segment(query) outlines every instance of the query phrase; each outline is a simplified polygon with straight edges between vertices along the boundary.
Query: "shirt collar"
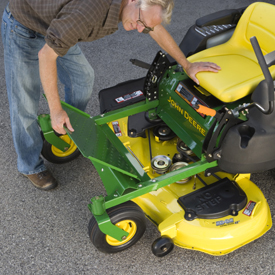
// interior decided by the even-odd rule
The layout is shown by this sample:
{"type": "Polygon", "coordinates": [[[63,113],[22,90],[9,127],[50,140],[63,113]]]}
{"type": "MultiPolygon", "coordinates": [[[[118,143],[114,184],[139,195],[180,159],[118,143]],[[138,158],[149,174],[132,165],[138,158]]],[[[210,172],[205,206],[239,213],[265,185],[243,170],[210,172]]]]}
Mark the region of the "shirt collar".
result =
{"type": "Polygon", "coordinates": [[[112,0],[109,11],[107,17],[106,22],[105,20],[104,28],[112,28],[116,27],[117,29],[118,24],[120,21],[119,17],[120,9],[121,4],[122,0],[112,0]]]}

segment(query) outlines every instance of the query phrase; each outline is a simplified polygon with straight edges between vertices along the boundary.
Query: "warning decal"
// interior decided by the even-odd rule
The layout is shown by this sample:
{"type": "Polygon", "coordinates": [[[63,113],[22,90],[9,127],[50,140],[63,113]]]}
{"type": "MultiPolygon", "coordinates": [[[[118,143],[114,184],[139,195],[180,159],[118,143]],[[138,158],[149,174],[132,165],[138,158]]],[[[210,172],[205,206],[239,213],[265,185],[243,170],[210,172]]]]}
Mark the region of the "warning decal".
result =
{"type": "Polygon", "coordinates": [[[251,216],[252,213],[254,208],[255,208],[256,204],[256,202],[250,201],[249,202],[243,212],[243,214],[247,216],[251,216]]]}
{"type": "Polygon", "coordinates": [[[116,102],[119,103],[124,102],[126,101],[137,97],[143,95],[143,92],[141,90],[137,90],[139,91],[136,91],[130,94],[127,94],[125,95],[115,99],[116,102]]]}
{"type": "Polygon", "coordinates": [[[114,122],[112,122],[112,127],[113,125],[114,132],[116,135],[116,136],[120,137],[118,136],[122,136],[121,130],[118,122],[116,121],[114,122]]]}

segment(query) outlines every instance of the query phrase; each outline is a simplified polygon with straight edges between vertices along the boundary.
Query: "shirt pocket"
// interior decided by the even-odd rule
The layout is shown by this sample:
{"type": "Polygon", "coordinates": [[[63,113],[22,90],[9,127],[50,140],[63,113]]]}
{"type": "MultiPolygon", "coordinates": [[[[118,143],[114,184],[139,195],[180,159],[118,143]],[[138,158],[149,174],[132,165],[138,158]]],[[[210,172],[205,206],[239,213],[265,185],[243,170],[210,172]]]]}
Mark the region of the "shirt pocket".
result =
{"type": "Polygon", "coordinates": [[[17,24],[16,23],[14,30],[15,34],[18,36],[22,38],[29,39],[35,39],[37,37],[36,32],[20,24],[21,25],[17,24]]]}

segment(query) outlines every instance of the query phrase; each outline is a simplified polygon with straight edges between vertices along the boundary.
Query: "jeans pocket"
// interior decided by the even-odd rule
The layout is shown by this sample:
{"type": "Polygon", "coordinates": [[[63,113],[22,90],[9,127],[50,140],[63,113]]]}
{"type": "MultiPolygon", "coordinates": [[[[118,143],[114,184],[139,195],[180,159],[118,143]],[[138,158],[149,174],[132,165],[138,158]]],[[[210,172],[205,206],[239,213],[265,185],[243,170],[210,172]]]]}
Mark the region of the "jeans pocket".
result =
{"type": "Polygon", "coordinates": [[[20,37],[27,39],[35,39],[36,37],[36,32],[20,24],[21,25],[17,24],[15,26],[14,32],[15,30],[16,35],[18,35],[20,37]]]}

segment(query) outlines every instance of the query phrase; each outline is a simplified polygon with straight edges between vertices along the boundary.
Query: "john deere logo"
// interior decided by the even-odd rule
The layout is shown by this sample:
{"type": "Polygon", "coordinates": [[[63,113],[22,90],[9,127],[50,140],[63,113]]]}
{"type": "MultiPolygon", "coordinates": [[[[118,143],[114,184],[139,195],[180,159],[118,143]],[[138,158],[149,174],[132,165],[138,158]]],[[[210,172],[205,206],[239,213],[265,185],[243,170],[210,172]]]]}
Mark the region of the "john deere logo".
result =
{"type": "Polygon", "coordinates": [[[179,112],[183,115],[183,109],[177,104],[179,103],[177,103],[170,97],[169,96],[168,102],[179,112]]]}
{"type": "Polygon", "coordinates": [[[204,136],[206,135],[206,130],[201,127],[190,115],[189,113],[181,108],[178,103],[176,103],[170,96],[168,100],[168,101],[172,106],[174,108],[180,113],[185,116],[183,117],[197,130],[204,136]]]}
{"type": "Polygon", "coordinates": [[[206,131],[190,116],[185,110],[184,112],[184,116],[194,128],[195,128],[204,136],[206,135],[206,131]]]}

